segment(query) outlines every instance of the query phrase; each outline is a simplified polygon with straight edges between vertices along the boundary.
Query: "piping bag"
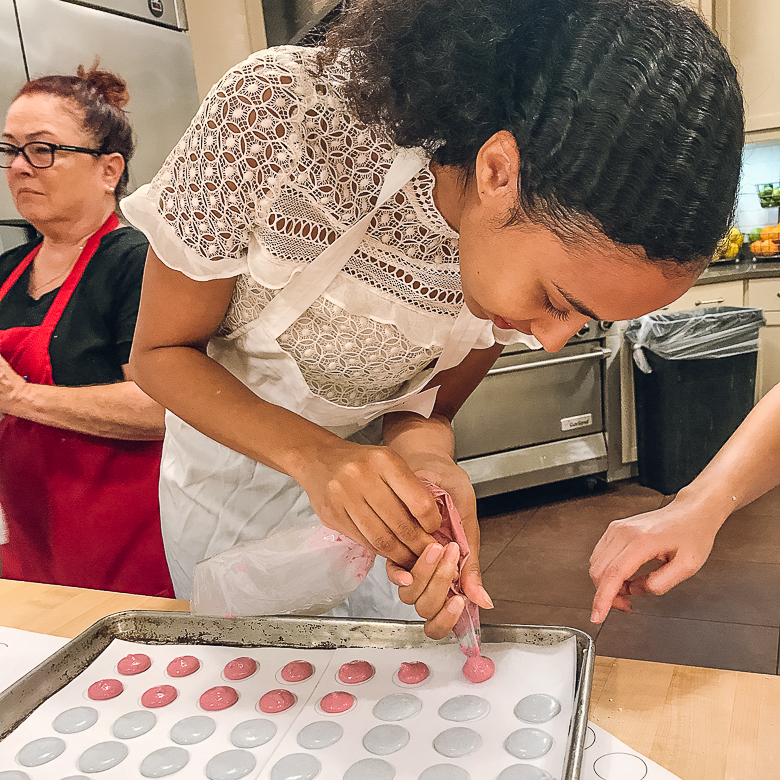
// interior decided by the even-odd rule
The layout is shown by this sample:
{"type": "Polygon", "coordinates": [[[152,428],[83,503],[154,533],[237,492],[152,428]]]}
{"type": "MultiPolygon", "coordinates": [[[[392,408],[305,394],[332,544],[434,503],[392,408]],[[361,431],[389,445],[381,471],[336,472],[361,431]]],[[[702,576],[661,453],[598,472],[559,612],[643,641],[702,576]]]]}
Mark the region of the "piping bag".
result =
{"type": "Polygon", "coordinates": [[[449,494],[445,490],[422,478],[422,482],[435,499],[442,518],[441,526],[431,534],[436,541],[444,546],[455,540],[460,550],[458,565],[459,577],[450,585],[450,594],[463,596],[465,603],[465,607],[453,629],[462,651],[468,657],[463,668],[463,675],[473,683],[483,682],[493,676],[495,666],[489,658],[482,656],[480,645],[480,626],[479,607],[467,597],[461,586],[460,577],[463,567],[470,554],[470,550],[464,529],[458,512],[449,494]]]}

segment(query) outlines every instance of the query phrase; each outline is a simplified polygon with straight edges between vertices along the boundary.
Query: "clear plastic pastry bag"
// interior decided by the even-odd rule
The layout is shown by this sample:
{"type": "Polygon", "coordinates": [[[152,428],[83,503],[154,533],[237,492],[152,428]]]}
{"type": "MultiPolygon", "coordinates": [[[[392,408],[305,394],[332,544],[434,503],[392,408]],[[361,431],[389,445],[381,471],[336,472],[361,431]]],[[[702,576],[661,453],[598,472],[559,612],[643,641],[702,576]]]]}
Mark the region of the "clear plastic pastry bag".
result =
{"type": "Polygon", "coordinates": [[[195,566],[191,606],[192,614],[224,616],[295,614],[318,615],[328,611],[346,599],[365,578],[373,565],[375,556],[365,548],[341,534],[315,521],[303,526],[287,529],[260,540],[244,542],[200,562],[195,566]]]}

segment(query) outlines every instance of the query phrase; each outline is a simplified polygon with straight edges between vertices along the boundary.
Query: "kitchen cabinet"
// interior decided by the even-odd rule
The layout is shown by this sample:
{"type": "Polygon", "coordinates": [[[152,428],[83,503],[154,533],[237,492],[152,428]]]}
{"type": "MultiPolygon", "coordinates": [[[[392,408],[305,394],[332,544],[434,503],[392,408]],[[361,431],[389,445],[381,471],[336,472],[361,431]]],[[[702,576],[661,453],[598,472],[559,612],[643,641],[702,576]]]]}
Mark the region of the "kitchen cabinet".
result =
{"type": "Polygon", "coordinates": [[[756,395],[757,400],[767,393],[772,387],[780,382],[780,279],[761,279],[749,281],[747,285],[746,305],[757,307],[763,309],[766,324],[762,329],[760,333],[761,344],[759,354],[756,395]]]}
{"type": "Polygon", "coordinates": [[[675,301],[660,310],[669,312],[690,310],[715,306],[742,306],[744,294],[744,281],[730,281],[694,286],[675,301]]]}
{"type": "Polygon", "coordinates": [[[780,58],[778,54],[778,32],[780,28],[780,2],[776,0],[715,0],[714,7],[715,28],[732,57],[740,74],[746,105],[746,131],[751,132],[780,130],[780,58]]]}

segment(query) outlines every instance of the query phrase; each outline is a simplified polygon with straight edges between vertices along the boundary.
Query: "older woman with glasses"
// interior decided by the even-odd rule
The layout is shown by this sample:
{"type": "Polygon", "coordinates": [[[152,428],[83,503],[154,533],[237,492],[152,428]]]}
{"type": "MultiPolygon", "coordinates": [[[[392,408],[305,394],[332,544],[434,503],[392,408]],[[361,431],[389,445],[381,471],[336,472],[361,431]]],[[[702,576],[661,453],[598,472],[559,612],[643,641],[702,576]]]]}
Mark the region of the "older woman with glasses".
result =
{"type": "Polygon", "coordinates": [[[0,549],[4,578],[164,596],[173,595],[159,525],[158,482],[164,423],[163,410],[133,383],[128,366],[148,242],[137,229],[120,226],[115,209],[128,181],[127,164],[133,152],[132,130],[123,107],[129,98],[124,80],[93,65],[89,71],[79,68],[76,76],[48,76],[25,83],[10,107],[0,145],[0,158],[17,211],[41,234],[38,240],[0,254],[0,493],[8,540],[0,549]]]}

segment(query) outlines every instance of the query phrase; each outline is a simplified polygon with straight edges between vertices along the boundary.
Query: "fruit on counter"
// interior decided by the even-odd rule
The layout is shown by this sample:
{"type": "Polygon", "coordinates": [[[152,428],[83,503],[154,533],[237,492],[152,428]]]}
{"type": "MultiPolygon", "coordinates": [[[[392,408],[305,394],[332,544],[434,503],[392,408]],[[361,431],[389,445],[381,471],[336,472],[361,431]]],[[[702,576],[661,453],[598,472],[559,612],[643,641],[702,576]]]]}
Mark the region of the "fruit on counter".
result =
{"type": "Polygon", "coordinates": [[[750,250],[755,257],[772,257],[780,255],[780,224],[758,228],[755,228],[750,231],[748,238],[750,242],[750,250]]]}
{"type": "Polygon", "coordinates": [[[764,227],[761,231],[760,240],[764,241],[768,240],[771,241],[780,238],[780,224],[776,225],[772,225],[764,227]]]}
{"type": "Polygon", "coordinates": [[[779,254],[780,252],[780,248],[775,240],[758,240],[750,244],[750,250],[756,257],[767,257],[779,254]]]}
{"type": "Polygon", "coordinates": [[[738,252],[744,241],[744,237],[740,230],[736,228],[731,228],[729,232],[718,244],[714,260],[719,260],[732,259],[737,256],[738,252]]]}

